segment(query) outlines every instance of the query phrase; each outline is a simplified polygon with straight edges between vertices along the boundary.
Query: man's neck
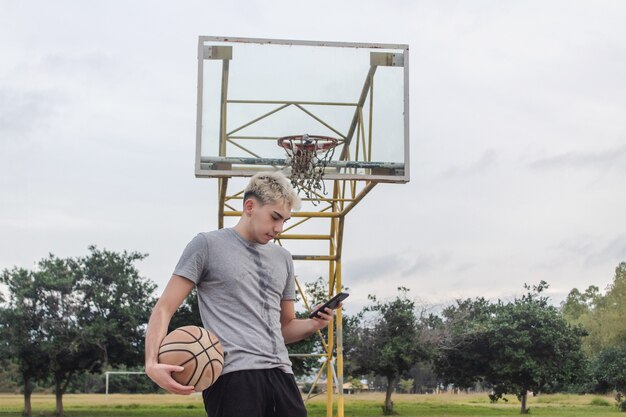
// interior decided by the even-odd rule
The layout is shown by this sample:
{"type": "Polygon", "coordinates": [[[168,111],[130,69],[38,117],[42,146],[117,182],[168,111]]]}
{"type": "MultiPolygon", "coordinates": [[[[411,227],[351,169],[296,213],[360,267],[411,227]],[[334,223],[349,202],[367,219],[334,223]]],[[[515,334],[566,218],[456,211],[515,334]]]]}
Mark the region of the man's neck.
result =
{"type": "Polygon", "coordinates": [[[253,242],[252,236],[247,227],[240,221],[234,227],[235,232],[239,234],[241,237],[250,242],[253,242]]]}

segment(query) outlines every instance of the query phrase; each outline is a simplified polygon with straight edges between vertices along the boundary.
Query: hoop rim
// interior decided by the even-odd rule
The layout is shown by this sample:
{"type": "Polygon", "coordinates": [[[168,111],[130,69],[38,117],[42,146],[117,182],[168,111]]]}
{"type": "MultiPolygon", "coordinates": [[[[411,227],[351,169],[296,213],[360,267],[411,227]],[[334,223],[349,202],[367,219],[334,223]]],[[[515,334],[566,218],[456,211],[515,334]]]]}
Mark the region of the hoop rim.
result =
{"type": "Polygon", "coordinates": [[[279,146],[287,150],[292,150],[299,151],[303,149],[309,151],[325,151],[337,146],[340,141],[336,138],[328,136],[316,135],[290,135],[291,136],[280,137],[277,142],[279,146]],[[313,143],[307,143],[301,142],[308,139],[315,141],[313,143]],[[292,141],[302,141],[299,143],[295,143],[292,141]],[[306,136],[307,139],[303,139],[306,136]]]}

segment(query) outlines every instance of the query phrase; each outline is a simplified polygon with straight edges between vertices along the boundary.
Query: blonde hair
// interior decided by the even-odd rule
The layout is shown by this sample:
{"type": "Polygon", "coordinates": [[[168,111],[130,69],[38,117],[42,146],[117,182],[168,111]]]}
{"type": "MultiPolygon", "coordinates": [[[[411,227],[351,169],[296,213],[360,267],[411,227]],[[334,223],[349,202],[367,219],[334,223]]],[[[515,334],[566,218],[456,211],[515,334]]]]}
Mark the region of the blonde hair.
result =
{"type": "Polygon", "coordinates": [[[283,202],[291,207],[292,210],[299,211],[301,204],[301,200],[293,188],[289,180],[278,170],[273,172],[263,172],[255,174],[251,179],[244,191],[244,201],[253,196],[257,198],[263,205],[283,202]]]}

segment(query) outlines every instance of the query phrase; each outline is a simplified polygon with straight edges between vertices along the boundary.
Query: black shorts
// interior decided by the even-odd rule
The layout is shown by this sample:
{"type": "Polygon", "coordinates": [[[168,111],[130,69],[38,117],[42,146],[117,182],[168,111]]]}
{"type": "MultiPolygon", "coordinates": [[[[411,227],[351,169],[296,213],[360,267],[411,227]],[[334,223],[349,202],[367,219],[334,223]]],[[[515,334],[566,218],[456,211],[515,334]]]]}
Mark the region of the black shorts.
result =
{"type": "Polygon", "coordinates": [[[247,370],[228,373],[219,377],[215,384],[202,392],[206,411],[209,417],[306,417],[307,413],[301,394],[296,384],[295,377],[276,368],[264,370],[247,370]]]}

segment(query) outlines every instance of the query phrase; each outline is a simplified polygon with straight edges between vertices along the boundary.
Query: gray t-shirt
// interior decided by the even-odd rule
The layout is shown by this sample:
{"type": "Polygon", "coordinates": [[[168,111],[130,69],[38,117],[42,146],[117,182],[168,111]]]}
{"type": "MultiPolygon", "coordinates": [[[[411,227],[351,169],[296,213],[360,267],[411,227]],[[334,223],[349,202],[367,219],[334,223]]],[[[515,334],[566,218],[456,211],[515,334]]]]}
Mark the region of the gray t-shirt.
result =
{"type": "Polygon", "coordinates": [[[260,244],[247,241],[231,227],[210,232],[198,234],[186,247],[173,273],[193,281],[197,286],[199,308],[203,324],[220,339],[226,353],[224,373],[242,370],[278,368],[292,374],[291,364],[281,331],[280,316],[280,300],[293,300],[295,296],[295,282],[292,258],[288,251],[274,243],[260,244]]]}

